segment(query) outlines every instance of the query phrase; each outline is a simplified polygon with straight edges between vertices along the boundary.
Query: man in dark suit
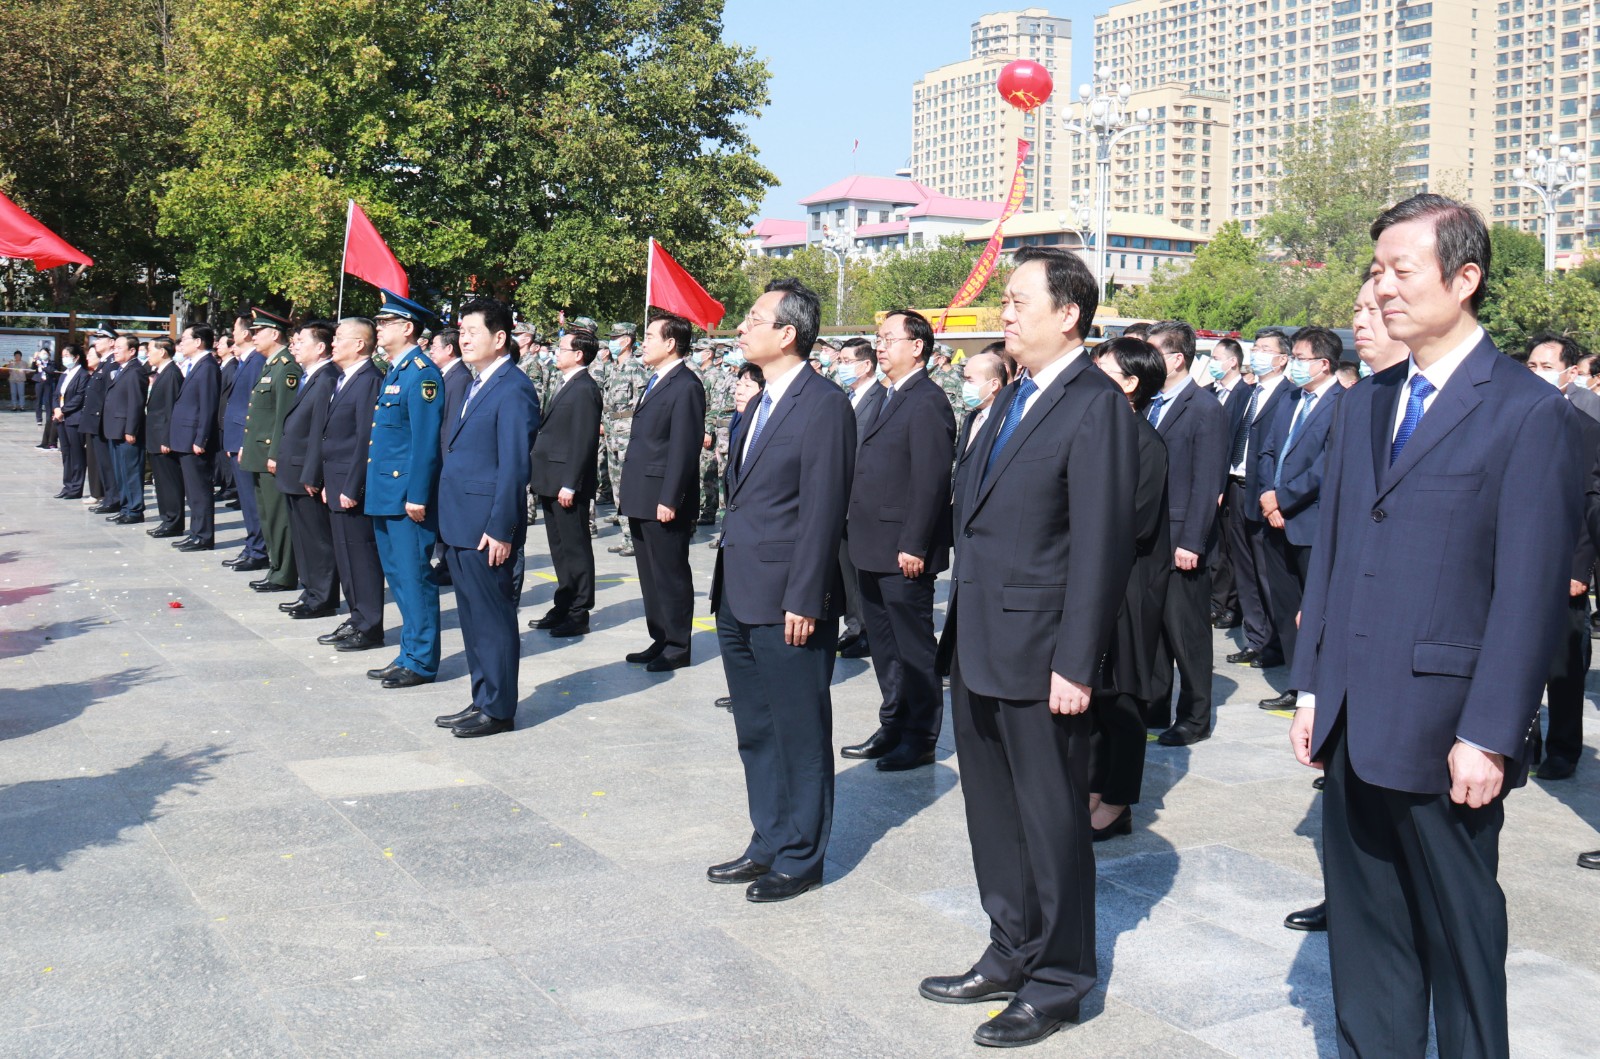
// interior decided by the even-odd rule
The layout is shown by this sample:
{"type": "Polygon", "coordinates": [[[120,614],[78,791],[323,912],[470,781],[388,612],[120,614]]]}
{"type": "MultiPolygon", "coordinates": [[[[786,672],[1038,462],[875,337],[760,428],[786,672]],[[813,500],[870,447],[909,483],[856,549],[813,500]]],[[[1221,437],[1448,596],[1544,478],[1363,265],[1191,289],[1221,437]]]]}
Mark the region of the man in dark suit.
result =
{"type": "MultiPolygon", "coordinates": [[[[446,327],[435,334],[426,354],[440,371],[444,402],[444,413],[440,421],[440,436],[441,451],[465,401],[465,395],[472,381],[472,371],[461,361],[459,333],[454,327],[446,327]]],[[[432,553],[433,565],[429,577],[441,587],[451,584],[449,572],[444,560],[444,544],[437,540],[432,553]]],[[[521,556],[518,554],[518,586],[521,582],[521,556]]]]}
{"type": "Polygon", "coordinates": [[[213,330],[208,325],[198,324],[187,327],[182,333],[178,348],[185,374],[182,389],[172,412],[171,448],[179,458],[183,484],[189,512],[189,531],[187,536],[173,545],[181,551],[210,551],[214,546],[216,497],[212,487],[220,444],[219,405],[221,393],[221,372],[211,348],[215,341],[213,330]]]}
{"type": "Polygon", "coordinates": [[[232,462],[225,451],[220,451],[220,439],[224,424],[224,415],[240,365],[236,342],[232,334],[224,333],[215,336],[214,359],[219,369],[219,385],[216,416],[219,450],[213,456],[214,469],[213,480],[218,489],[216,499],[235,507],[239,506],[232,462]]]}
{"type": "Polygon", "coordinates": [[[81,363],[81,352],[78,346],[66,346],[62,352],[63,373],[56,389],[55,407],[50,415],[58,425],[63,464],[63,487],[56,497],[62,499],[81,499],[85,481],[85,441],[80,425],[90,375],[81,363]]]}
{"type": "Polygon", "coordinates": [[[1165,746],[1185,746],[1209,737],[1212,717],[1212,642],[1209,618],[1211,586],[1205,563],[1214,546],[1218,511],[1225,481],[1227,452],[1226,413],[1213,396],[1198,389],[1188,371],[1195,354],[1195,334],[1187,323],[1167,320],[1151,326],[1148,340],[1164,357],[1168,371],[1166,387],[1152,400],[1146,416],[1161,435],[1167,449],[1170,538],[1173,548],[1173,566],[1163,611],[1162,634],[1156,656],[1148,725],[1165,728],[1158,741],[1165,746]],[[1168,726],[1174,663],[1180,683],[1175,721],[1168,726]]]}
{"type": "Polygon", "coordinates": [[[233,468],[233,478],[246,532],[245,544],[239,555],[222,564],[240,572],[264,571],[270,566],[251,473],[240,465],[245,439],[245,430],[251,395],[259,380],[266,363],[266,356],[256,348],[250,337],[249,316],[241,316],[234,325],[235,346],[241,356],[223,411],[223,444],[233,468]]]}
{"type": "MultiPolygon", "coordinates": [[[[1269,606],[1286,659],[1293,659],[1297,642],[1297,620],[1320,515],[1320,494],[1325,468],[1326,448],[1338,403],[1344,391],[1334,376],[1343,342],[1326,328],[1306,327],[1295,333],[1285,379],[1296,389],[1278,409],[1260,451],[1258,475],[1268,485],[1259,502],[1267,524],[1263,532],[1264,576],[1269,592],[1269,606]]],[[[1293,709],[1298,693],[1292,688],[1259,702],[1264,709],[1293,709]]]]}
{"type": "Polygon", "coordinates": [[[91,373],[87,383],[80,420],[80,428],[86,440],[88,474],[91,480],[90,491],[100,501],[89,510],[94,514],[111,515],[120,513],[120,499],[117,495],[110,447],[103,430],[105,406],[109,385],[116,368],[112,353],[116,333],[103,328],[91,333],[92,350],[86,363],[91,373]]]}
{"type": "MultiPolygon", "coordinates": [[[[876,352],[871,342],[864,338],[853,338],[844,344],[834,359],[834,378],[844,389],[851,402],[856,418],[857,454],[866,428],[876,417],[885,390],[875,377],[878,367],[876,352]]],[[[838,645],[839,656],[846,658],[861,658],[870,656],[870,640],[863,620],[859,576],[849,555],[848,530],[841,545],[840,560],[846,603],[838,645]]]]}
{"type": "Polygon", "coordinates": [[[151,342],[148,362],[150,382],[146,401],[144,450],[149,459],[161,524],[146,532],[149,536],[159,538],[184,537],[184,486],[180,455],[171,444],[174,409],[185,381],[180,368],[173,360],[174,345],[168,337],[158,337],[151,342]]]}
{"type": "Polygon", "coordinates": [[[511,310],[495,299],[474,299],[462,306],[459,327],[463,359],[476,375],[444,450],[438,493],[440,533],[453,583],[472,687],[472,701],[463,711],[435,719],[462,739],[512,731],[517,707],[520,651],[512,577],[514,555],[521,550],[527,528],[525,496],[529,479],[529,458],[539,426],[539,402],[532,383],[515,365],[511,310]]]}
{"type": "Polygon", "coordinates": [[[840,387],[814,372],[807,359],[818,334],[821,306],[816,294],[794,279],[771,282],[738,327],[740,350],[766,379],[760,399],[741,416],[730,442],[726,515],[710,593],[745,777],[753,835],[741,856],[707,869],[714,883],[748,883],[746,898],[755,902],[786,901],[820,885],[831,826],[834,786],[830,693],[843,591],[838,559],[855,453],[855,418],[840,387]]]}
{"type": "Polygon", "coordinates": [[[935,668],[937,648],[932,622],[934,586],[938,574],[947,567],[950,542],[950,472],[956,429],[945,390],[926,373],[935,335],[922,315],[910,310],[888,313],[877,329],[878,362],[889,383],[878,414],[859,437],[847,517],[847,546],[859,577],[863,610],[881,696],[879,728],[863,743],[841,749],[843,757],[876,759],[880,771],[903,771],[932,763],[943,718],[943,689],[935,668]]]}
{"type": "Polygon", "coordinates": [[[1571,336],[1541,331],[1529,338],[1521,352],[1513,351],[1511,355],[1544,379],[1561,390],[1573,407],[1592,419],[1600,422],[1600,396],[1573,382],[1579,364],[1588,355],[1571,336]]]}
{"type": "Polygon", "coordinates": [[[290,522],[290,540],[302,591],[296,602],[279,605],[292,619],[326,618],[339,612],[339,586],[329,510],[322,498],[322,459],[320,451],[338,370],[329,361],[334,327],[328,321],[314,320],[299,325],[291,341],[291,350],[302,373],[294,386],[294,392],[282,426],[273,469],[273,484],[286,500],[290,522]]]}
{"type": "MultiPolygon", "coordinates": [[[[331,347],[334,370],[338,370],[318,452],[321,463],[317,484],[329,513],[330,531],[340,586],[349,607],[349,617],[331,633],[318,637],[318,642],[345,653],[382,647],[384,639],[384,579],[372,522],[364,510],[366,469],[373,415],[383,378],[371,356],[376,344],[376,327],[370,319],[350,318],[339,322],[331,347]]],[[[305,477],[313,478],[310,466],[305,477]]]]}
{"type": "Polygon", "coordinates": [[[1330,959],[1341,1055],[1423,1055],[1428,1046],[1430,999],[1440,1056],[1504,1056],[1510,1054],[1506,998],[1507,916],[1496,874],[1505,793],[1524,780],[1524,752],[1552,655],[1567,620],[1567,586],[1584,496],[1582,437],[1562,396],[1501,354],[1476,323],[1491,255],[1487,229],[1475,210],[1426,193],[1401,201],[1373,223],[1375,291],[1391,337],[1408,345],[1412,357],[1344,394],[1325,469],[1318,536],[1312,554],[1291,685],[1301,691],[1290,740],[1299,761],[1326,769],[1323,815],[1330,959]]]}
{"type": "Polygon", "coordinates": [[[689,666],[694,592],[688,557],[698,506],[698,464],[704,435],[705,389],[698,377],[682,363],[693,335],[690,322],[673,314],[660,312],[647,325],[642,351],[644,367],[652,373],[636,405],[622,470],[622,515],[630,520],[650,645],[644,650],[626,655],[628,663],[644,663],[649,672],[663,672],[689,666]]]}
{"type": "Polygon", "coordinates": [[[1290,348],[1288,339],[1281,330],[1267,327],[1256,334],[1249,360],[1257,381],[1232,437],[1224,501],[1228,513],[1225,523],[1236,591],[1239,597],[1244,646],[1226,657],[1227,662],[1261,668],[1285,664],[1270,612],[1264,578],[1262,532],[1265,526],[1258,500],[1262,491],[1257,472],[1259,453],[1267,428],[1293,388],[1284,379],[1290,348]]]}
{"type": "Polygon", "coordinates": [[[107,514],[107,520],[121,525],[142,523],[144,519],[143,446],[146,379],[136,355],[138,342],[132,335],[119,335],[113,344],[113,363],[103,411],[102,430],[108,442],[114,476],[114,492],[108,496],[108,503],[114,499],[118,506],[116,514],[107,514]]]}
{"type": "Polygon", "coordinates": [[[598,338],[591,330],[573,329],[558,339],[555,365],[561,380],[548,402],[531,455],[530,484],[543,512],[548,546],[558,582],[549,612],[528,624],[531,628],[547,630],[553,638],[568,638],[586,634],[594,601],[594,554],[588,527],[588,510],[597,490],[601,394],[588,369],[599,351],[598,338]]]}
{"type": "MultiPolygon", "coordinates": [[[[1227,418],[1226,446],[1230,448],[1248,409],[1250,396],[1254,387],[1243,379],[1241,371],[1244,365],[1242,347],[1233,338],[1218,339],[1211,352],[1209,362],[1210,392],[1219,400],[1227,418]]],[[[1212,577],[1212,624],[1215,629],[1237,628],[1242,622],[1232,551],[1230,545],[1229,507],[1225,502],[1218,511],[1219,524],[1209,561],[1212,577]]]]}
{"type": "Polygon", "coordinates": [[[1131,410],[1121,390],[1090,361],[1082,339],[1098,305],[1097,283],[1077,255],[1057,248],[1023,247],[1001,303],[1007,351],[1029,374],[1002,390],[978,438],[954,508],[955,552],[946,636],[956,637],[951,679],[953,719],[976,875],[982,904],[991,921],[990,946],[966,974],[924,979],[920,994],[942,1003],[1011,1002],[974,1034],[977,1043],[994,1046],[1031,1045],[1078,1017],[1080,1002],[1096,983],[1094,862],[1088,806],[1092,691],[1104,685],[1105,658],[1133,564],[1138,441],[1131,410]]]}

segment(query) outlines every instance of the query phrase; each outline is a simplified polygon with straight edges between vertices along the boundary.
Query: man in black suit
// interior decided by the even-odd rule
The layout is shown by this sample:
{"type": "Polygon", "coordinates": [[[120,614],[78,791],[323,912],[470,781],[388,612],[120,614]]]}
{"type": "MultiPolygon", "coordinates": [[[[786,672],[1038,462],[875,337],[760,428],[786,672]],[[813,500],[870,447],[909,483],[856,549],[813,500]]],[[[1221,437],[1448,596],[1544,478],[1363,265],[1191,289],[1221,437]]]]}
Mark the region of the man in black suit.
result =
{"type": "Polygon", "coordinates": [[[745,851],[734,860],[708,868],[708,878],[715,883],[748,883],[746,898],[755,902],[785,901],[820,885],[831,826],[834,786],[830,689],[843,594],[838,558],[854,461],[856,420],[840,387],[817,374],[806,360],[818,333],[821,306],[816,294],[796,280],[771,282],[738,327],[739,345],[746,359],[762,371],[766,383],[759,400],[742,415],[731,438],[726,515],[710,594],[745,776],[753,834],[745,851]]]}
{"type": "Polygon", "coordinates": [[[1163,612],[1162,634],[1156,657],[1148,725],[1165,728],[1158,740],[1164,746],[1184,746],[1210,737],[1212,711],[1212,644],[1209,618],[1211,588],[1205,562],[1214,545],[1217,513],[1223,490],[1227,452],[1226,413],[1214,397],[1198,389],[1188,371],[1196,353],[1194,329],[1181,321],[1163,321],[1152,326],[1148,340],[1165,358],[1168,374],[1165,388],[1152,400],[1146,415],[1161,435],[1168,452],[1168,496],[1173,565],[1163,612]],[[1174,662],[1180,683],[1175,722],[1168,727],[1174,662]]]}
{"type": "Polygon", "coordinates": [[[1245,646],[1227,656],[1227,662],[1267,668],[1286,664],[1270,610],[1266,585],[1263,532],[1265,525],[1259,502],[1263,491],[1258,472],[1260,448],[1276,413],[1294,388],[1284,381],[1291,343],[1283,331],[1267,327],[1256,334],[1249,360],[1257,380],[1239,424],[1232,436],[1225,501],[1228,511],[1227,526],[1236,589],[1239,595],[1245,646]]]}
{"type": "Polygon", "coordinates": [[[602,399],[597,385],[587,370],[599,351],[598,339],[592,331],[576,329],[562,335],[557,344],[556,365],[561,380],[547,404],[531,456],[530,482],[544,515],[546,535],[558,582],[549,612],[528,624],[532,628],[548,630],[552,638],[568,638],[586,634],[594,601],[594,554],[588,527],[588,508],[596,493],[602,399]]]}
{"type": "Polygon", "coordinates": [[[80,425],[90,375],[81,363],[81,352],[78,346],[69,345],[62,349],[63,374],[56,388],[55,407],[50,414],[58,426],[63,463],[63,487],[56,497],[62,499],[81,499],[85,482],[85,441],[80,425]]]}
{"type": "Polygon", "coordinates": [[[903,771],[932,763],[943,716],[943,693],[935,662],[937,647],[932,622],[935,579],[947,567],[950,542],[950,468],[957,429],[944,389],[931,380],[926,370],[934,339],[931,325],[921,314],[909,310],[890,312],[878,326],[878,362],[889,383],[878,414],[859,438],[847,518],[847,547],[859,577],[863,611],[881,697],[879,727],[865,742],[840,750],[843,757],[876,759],[881,771],[903,771]]]}
{"type": "Polygon", "coordinates": [[[90,479],[90,493],[100,501],[89,510],[94,514],[111,515],[120,513],[120,499],[117,495],[111,450],[103,429],[105,404],[110,382],[115,371],[113,347],[117,332],[108,328],[100,328],[90,333],[91,348],[86,363],[89,372],[79,426],[86,442],[87,472],[90,479]]]}
{"type": "Polygon", "coordinates": [[[320,451],[337,374],[329,359],[334,328],[328,321],[312,320],[298,326],[291,341],[291,351],[303,374],[289,377],[289,385],[295,390],[278,439],[276,458],[268,461],[275,487],[285,498],[290,519],[290,540],[302,594],[292,603],[280,604],[280,609],[294,619],[326,618],[339,612],[339,586],[329,510],[322,498],[322,460],[320,451]]]}
{"type": "Polygon", "coordinates": [[[169,338],[159,337],[151,341],[148,364],[150,381],[145,410],[145,451],[149,459],[161,524],[146,532],[150,537],[160,538],[184,536],[184,505],[185,493],[180,456],[171,443],[173,412],[185,381],[180,369],[173,359],[174,345],[169,338]]]}
{"type": "Polygon", "coordinates": [[[213,354],[214,332],[208,325],[196,324],[184,329],[177,348],[184,373],[184,382],[173,411],[171,438],[172,451],[178,455],[189,512],[189,534],[173,545],[181,551],[208,551],[214,548],[216,495],[213,490],[217,457],[221,447],[220,405],[221,399],[221,371],[213,354]]]}
{"type": "Polygon", "coordinates": [[[108,442],[114,476],[114,488],[107,501],[114,499],[118,506],[117,514],[107,514],[107,521],[122,525],[142,523],[144,519],[143,444],[146,380],[140,362],[136,359],[137,341],[132,335],[120,335],[113,343],[114,360],[105,399],[101,430],[108,442]]]}
{"type": "Polygon", "coordinates": [[[1029,374],[1001,391],[977,441],[954,508],[955,554],[946,635],[956,638],[951,700],[968,826],[981,902],[991,921],[991,943],[969,973],[923,980],[920,994],[942,1003],[1011,1002],[975,1032],[977,1043],[994,1046],[1031,1045],[1078,1017],[1080,1002],[1096,983],[1093,855],[1089,810],[1090,692],[1103,683],[1105,658],[1133,564],[1138,442],[1132,412],[1120,389],[1090,361],[1082,339],[1098,304],[1097,283],[1077,255],[1057,248],[1023,247],[1004,292],[1002,314],[1007,351],[1029,374]]]}
{"type": "Polygon", "coordinates": [[[213,453],[214,481],[219,490],[216,499],[231,504],[237,504],[237,493],[233,470],[233,461],[221,448],[221,433],[223,429],[226,408],[240,365],[233,334],[223,333],[215,336],[215,349],[214,358],[219,370],[216,420],[218,427],[218,440],[213,453]]]}
{"type": "Polygon", "coordinates": [[[1543,379],[1560,389],[1572,406],[1593,420],[1600,421],[1600,397],[1572,380],[1579,364],[1588,355],[1571,336],[1542,331],[1529,338],[1522,351],[1512,351],[1511,356],[1523,363],[1543,379]]]}
{"type": "MultiPolygon", "coordinates": [[[[858,456],[862,436],[877,414],[885,390],[876,378],[879,363],[872,342],[864,338],[852,338],[844,343],[834,360],[834,378],[845,390],[855,412],[858,456]]],[[[863,620],[859,575],[849,556],[848,527],[846,540],[841,543],[840,560],[846,603],[838,645],[839,656],[846,658],[861,658],[870,656],[870,640],[863,620]]]]}
{"type": "Polygon", "coordinates": [[[635,407],[621,478],[622,516],[630,519],[650,644],[645,650],[626,655],[628,663],[643,663],[650,672],[672,671],[689,665],[694,593],[688,557],[698,506],[698,463],[704,434],[705,390],[698,377],[682,363],[693,335],[690,323],[683,318],[663,311],[648,323],[642,350],[644,367],[653,373],[635,407]]]}
{"type": "Polygon", "coordinates": [[[363,509],[366,469],[373,416],[383,378],[371,356],[376,344],[376,326],[367,318],[348,318],[339,323],[331,345],[333,366],[338,372],[323,429],[320,448],[320,495],[328,510],[333,551],[341,588],[349,607],[349,617],[331,633],[318,637],[318,642],[345,653],[382,647],[384,639],[384,580],[372,522],[363,509]]]}
{"type": "MultiPolygon", "coordinates": [[[[1241,370],[1244,365],[1242,347],[1233,338],[1219,339],[1211,351],[1209,364],[1210,390],[1220,402],[1227,417],[1226,447],[1230,447],[1248,408],[1250,396],[1254,387],[1243,379],[1241,370]]],[[[1230,540],[1230,512],[1225,502],[1218,511],[1219,526],[1209,563],[1212,575],[1212,623],[1214,628],[1229,629],[1241,625],[1240,603],[1230,540]]]]}
{"type": "MultiPolygon", "coordinates": [[[[423,348],[428,357],[440,371],[444,400],[444,414],[440,421],[441,450],[459,415],[472,380],[472,372],[461,359],[459,331],[452,327],[446,327],[438,332],[423,348]]],[[[447,565],[444,560],[444,544],[440,541],[435,543],[432,555],[433,565],[428,577],[436,584],[442,587],[452,584],[447,565]]],[[[522,555],[517,556],[517,582],[520,596],[522,555]]]]}

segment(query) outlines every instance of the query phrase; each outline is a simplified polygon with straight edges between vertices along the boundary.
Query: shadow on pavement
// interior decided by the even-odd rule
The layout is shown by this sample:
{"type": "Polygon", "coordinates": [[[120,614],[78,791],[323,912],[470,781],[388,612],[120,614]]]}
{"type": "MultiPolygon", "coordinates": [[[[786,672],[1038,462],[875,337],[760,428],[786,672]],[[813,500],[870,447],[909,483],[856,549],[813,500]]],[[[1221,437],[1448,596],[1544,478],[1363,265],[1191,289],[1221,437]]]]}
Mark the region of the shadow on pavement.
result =
{"type": "Polygon", "coordinates": [[[117,697],[133,687],[148,682],[154,670],[149,667],[139,667],[101,677],[26,689],[0,688],[0,703],[7,704],[7,709],[0,713],[0,740],[11,739],[33,734],[76,719],[88,707],[98,702],[117,697]]]}

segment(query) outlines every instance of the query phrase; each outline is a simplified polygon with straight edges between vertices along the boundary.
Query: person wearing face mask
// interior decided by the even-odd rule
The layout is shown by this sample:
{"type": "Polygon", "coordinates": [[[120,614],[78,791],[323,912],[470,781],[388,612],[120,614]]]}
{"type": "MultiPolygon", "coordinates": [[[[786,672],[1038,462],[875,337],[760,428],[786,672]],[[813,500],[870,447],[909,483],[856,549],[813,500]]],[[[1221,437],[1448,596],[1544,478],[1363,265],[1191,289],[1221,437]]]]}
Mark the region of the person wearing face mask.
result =
{"type": "Polygon", "coordinates": [[[1574,408],[1592,419],[1600,421],[1600,398],[1582,386],[1574,385],[1573,378],[1586,354],[1573,338],[1547,331],[1533,335],[1527,342],[1521,356],[1513,355],[1538,376],[1562,391],[1574,408]]]}
{"type": "MultiPolygon", "coordinates": [[[[857,454],[868,426],[875,420],[884,395],[884,388],[877,380],[878,361],[876,352],[870,340],[858,337],[847,341],[838,353],[832,376],[844,389],[854,409],[857,427],[857,454]]],[[[862,615],[859,574],[849,555],[848,538],[840,546],[840,563],[846,597],[846,608],[838,644],[838,653],[845,658],[863,658],[871,655],[870,641],[862,615]]]]}
{"type": "Polygon", "coordinates": [[[633,353],[637,326],[629,321],[614,324],[607,344],[612,359],[601,384],[605,416],[603,423],[605,456],[617,510],[610,520],[622,528],[622,543],[608,547],[609,552],[632,558],[635,553],[631,527],[620,515],[623,503],[621,478],[631,432],[631,420],[652,374],[633,353]]]}
{"type": "Polygon", "coordinates": [[[720,359],[714,346],[708,339],[697,350],[693,368],[701,379],[706,392],[706,410],[699,469],[700,495],[697,524],[703,526],[715,525],[720,504],[719,498],[723,471],[721,461],[720,432],[731,418],[733,407],[732,399],[733,371],[720,359]]]}
{"type": "Polygon", "coordinates": [[[56,389],[55,404],[51,414],[59,429],[59,443],[63,466],[63,482],[61,491],[55,496],[59,499],[82,499],[85,478],[85,440],[79,426],[89,379],[88,373],[80,363],[79,347],[67,344],[62,351],[63,371],[56,389]]]}
{"type": "MultiPolygon", "coordinates": [[[[1254,386],[1243,379],[1240,368],[1244,365],[1242,347],[1232,338],[1222,338],[1213,348],[1206,372],[1211,381],[1211,392],[1218,398],[1227,416],[1228,439],[1230,444],[1244,418],[1254,386]]],[[[1229,509],[1225,502],[1219,510],[1218,543],[1211,561],[1212,577],[1211,621],[1213,628],[1225,630],[1238,627],[1242,621],[1236,580],[1229,509]]]]}

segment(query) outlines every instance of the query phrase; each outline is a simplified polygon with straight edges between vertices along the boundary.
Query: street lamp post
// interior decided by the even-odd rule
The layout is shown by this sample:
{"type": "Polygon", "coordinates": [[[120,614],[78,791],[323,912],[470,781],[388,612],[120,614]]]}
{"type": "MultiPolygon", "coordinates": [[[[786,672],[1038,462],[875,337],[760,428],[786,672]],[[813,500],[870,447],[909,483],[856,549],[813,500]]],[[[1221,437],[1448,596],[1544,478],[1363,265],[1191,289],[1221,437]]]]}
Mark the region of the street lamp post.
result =
{"type": "Polygon", "coordinates": [[[1063,230],[1070,230],[1079,235],[1081,244],[1093,254],[1097,245],[1093,242],[1093,233],[1089,229],[1093,211],[1089,203],[1073,197],[1069,201],[1065,210],[1058,213],[1058,223],[1063,230]]]}
{"type": "Polygon", "coordinates": [[[1112,68],[1107,64],[1095,70],[1095,83],[1079,85],[1079,103],[1075,106],[1074,120],[1063,124],[1063,128],[1077,134],[1093,146],[1097,177],[1095,193],[1095,244],[1096,278],[1103,295],[1108,281],[1107,233],[1112,150],[1122,140],[1149,127],[1151,116],[1149,109],[1129,110],[1127,105],[1132,95],[1132,86],[1125,82],[1116,85],[1112,80],[1112,68]]]}
{"type": "Polygon", "coordinates": [[[835,326],[841,326],[844,301],[846,253],[853,247],[853,239],[844,233],[825,230],[821,243],[822,248],[835,256],[837,273],[836,288],[835,326]]]}
{"type": "Polygon", "coordinates": [[[1544,267],[1547,274],[1555,272],[1556,214],[1558,200],[1562,195],[1578,186],[1581,182],[1579,165],[1583,159],[1581,152],[1566,146],[1556,147],[1554,134],[1547,134],[1545,146],[1541,148],[1529,148],[1525,153],[1526,166],[1514,169],[1513,176],[1519,187],[1531,190],[1538,195],[1544,210],[1544,267]]]}

